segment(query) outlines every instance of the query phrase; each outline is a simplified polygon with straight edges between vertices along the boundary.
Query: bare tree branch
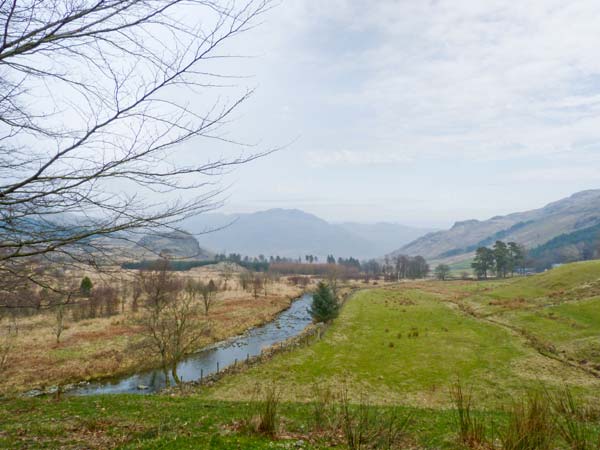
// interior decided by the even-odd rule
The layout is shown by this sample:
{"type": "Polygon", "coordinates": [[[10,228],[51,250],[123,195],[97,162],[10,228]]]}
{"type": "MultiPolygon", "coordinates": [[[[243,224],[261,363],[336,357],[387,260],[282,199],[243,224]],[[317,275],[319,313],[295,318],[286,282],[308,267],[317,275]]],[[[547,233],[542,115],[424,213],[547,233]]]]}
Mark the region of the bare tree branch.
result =
{"type": "Polygon", "coordinates": [[[240,76],[219,72],[214,61],[229,57],[224,44],[255,26],[260,17],[272,7],[272,0],[15,0],[0,2],[0,198],[0,294],[17,278],[51,288],[51,283],[31,267],[43,263],[99,266],[102,259],[114,253],[117,241],[127,241],[150,228],[176,229],[182,219],[219,207],[222,203],[220,178],[231,169],[268,154],[275,149],[256,151],[221,133],[235,110],[253,94],[249,89],[233,100],[224,101],[217,91],[233,88],[223,80],[240,80],[240,76]],[[235,156],[200,157],[204,142],[217,145],[237,147],[235,156]],[[188,159],[180,154],[183,145],[187,150],[188,159]]]}

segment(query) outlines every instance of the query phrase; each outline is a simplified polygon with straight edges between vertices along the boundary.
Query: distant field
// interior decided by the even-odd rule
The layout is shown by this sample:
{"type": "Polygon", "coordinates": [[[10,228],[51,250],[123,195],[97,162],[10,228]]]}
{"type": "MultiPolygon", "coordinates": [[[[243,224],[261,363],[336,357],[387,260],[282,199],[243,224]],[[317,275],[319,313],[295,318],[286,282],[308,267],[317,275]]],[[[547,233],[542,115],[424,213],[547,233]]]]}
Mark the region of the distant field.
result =
{"type": "Polygon", "coordinates": [[[449,265],[452,275],[456,277],[461,276],[462,272],[466,272],[470,275],[471,275],[473,271],[471,265],[473,261],[473,258],[469,258],[468,260],[457,262],[449,265]]]}

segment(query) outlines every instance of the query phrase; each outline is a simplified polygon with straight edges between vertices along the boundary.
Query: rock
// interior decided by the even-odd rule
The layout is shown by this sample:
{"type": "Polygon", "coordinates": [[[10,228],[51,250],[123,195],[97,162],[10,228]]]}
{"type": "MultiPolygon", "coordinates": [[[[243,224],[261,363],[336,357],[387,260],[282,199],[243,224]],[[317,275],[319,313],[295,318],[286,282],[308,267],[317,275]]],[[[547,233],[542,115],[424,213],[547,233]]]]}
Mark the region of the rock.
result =
{"type": "Polygon", "coordinates": [[[296,449],[297,448],[303,448],[305,444],[306,443],[302,440],[297,440],[299,441],[296,441],[294,445],[296,449]]]}
{"type": "Polygon", "coordinates": [[[141,384],[137,386],[137,389],[140,390],[148,390],[149,388],[149,386],[143,385],[141,384]]]}
{"type": "Polygon", "coordinates": [[[44,395],[44,393],[42,390],[38,389],[33,389],[23,394],[24,397],[38,397],[44,395]]]}

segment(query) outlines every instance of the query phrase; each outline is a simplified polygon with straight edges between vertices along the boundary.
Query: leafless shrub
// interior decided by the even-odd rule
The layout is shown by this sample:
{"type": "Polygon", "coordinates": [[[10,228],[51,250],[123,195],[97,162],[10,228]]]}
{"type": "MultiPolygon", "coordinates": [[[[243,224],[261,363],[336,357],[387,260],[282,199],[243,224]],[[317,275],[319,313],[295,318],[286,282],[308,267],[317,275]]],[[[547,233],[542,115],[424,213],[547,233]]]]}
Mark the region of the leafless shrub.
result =
{"type": "Polygon", "coordinates": [[[194,297],[186,294],[181,282],[168,268],[168,263],[165,261],[153,270],[147,271],[143,276],[143,289],[146,296],[144,306],[144,314],[138,320],[143,329],[147,348],[159,356],[167,385],[169,382],[169,371],[175,383],[180,384],[180,379],[177,372],[177,365],[187,354],[193,350],[207,328],[207,324],[199,319],[200,312],[198,304],[194,297]]]}
{"type": "Polygon", "coordinates": [[[0,373],[2,373],[7,367],[10,360],[10,356],[14,346],[14,344],[19,332],[18,325],[15,317],[13,316],[3,315],[5,316],[0,316],[0,373]]]}

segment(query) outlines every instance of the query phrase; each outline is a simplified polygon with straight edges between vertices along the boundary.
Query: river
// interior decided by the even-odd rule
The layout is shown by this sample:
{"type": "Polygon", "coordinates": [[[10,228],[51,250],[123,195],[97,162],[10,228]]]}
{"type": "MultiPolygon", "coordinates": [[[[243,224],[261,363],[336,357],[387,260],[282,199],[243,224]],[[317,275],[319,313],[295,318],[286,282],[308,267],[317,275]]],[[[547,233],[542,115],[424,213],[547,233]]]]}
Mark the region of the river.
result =
{"type": "MultiPolygon", "coordinates": [[[[300,334],[311,321],[309,310],[312,300],[312,295],[305,294],[292,303],[290,308],[279,314],[273,321],[252,329],[242,335],[190,355],[178,364],[177,371],[182,381],[194,381],[217,372],[217,367],[221,370],[231,365],[236,361],[242,361],[247,358],[259,355],[263,349],[300,334]]],[[[94,382],[79,387],[69,392],[69,395],[91,395],[129,393],[146,394],[156,392],[162,389],[166,386],[164,374],[161,369],[153,369],[126,376],[94,382]]]]}

